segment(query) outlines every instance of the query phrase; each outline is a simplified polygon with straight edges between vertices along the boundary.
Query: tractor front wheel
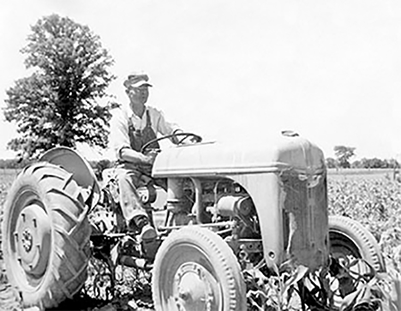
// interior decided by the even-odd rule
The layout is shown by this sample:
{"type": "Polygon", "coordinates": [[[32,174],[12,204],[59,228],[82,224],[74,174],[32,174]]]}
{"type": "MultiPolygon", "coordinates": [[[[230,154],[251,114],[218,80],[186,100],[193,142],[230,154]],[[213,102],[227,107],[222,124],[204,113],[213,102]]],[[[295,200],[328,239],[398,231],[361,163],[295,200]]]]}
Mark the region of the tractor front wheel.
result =
{"type": "Polygon", "coordinates": [[[72,175],[58,166],[44,162],[40,162],[24,169],[13,184],[6,199],[3,223],[3,251],[6,270],[9,281],[20,293],[23,307],[37,306],[41,309],[54,307],[67,298],[71,298],[81,289],[86,279],[86,269],[90,253],[89,248],[90,226],[86,216],[88,207],[84,204],[80,188],[74,180],[72,175]]]}
{"type": "Polygon", "coordinates": [[[385,271],[384,263],[378,243],[372,234],[358,222],[350,218],[342,216],[329,216],[329,230],[330,252],[334,258],[348,262],[353,259],[362,259],[368,263],[376,271],[385,271]]]}
{"type": "Polygon", "coordinates": [[[152,281],[153,298],[156,310],[183,311],[217,310],[226,311],[235,311],[246,310],[246,296],[245,286],[237,259],[228,245],[221,237],[208,229],[196,227],[184,227],[168,236],[159,249],[156,256],[152,281]]]}

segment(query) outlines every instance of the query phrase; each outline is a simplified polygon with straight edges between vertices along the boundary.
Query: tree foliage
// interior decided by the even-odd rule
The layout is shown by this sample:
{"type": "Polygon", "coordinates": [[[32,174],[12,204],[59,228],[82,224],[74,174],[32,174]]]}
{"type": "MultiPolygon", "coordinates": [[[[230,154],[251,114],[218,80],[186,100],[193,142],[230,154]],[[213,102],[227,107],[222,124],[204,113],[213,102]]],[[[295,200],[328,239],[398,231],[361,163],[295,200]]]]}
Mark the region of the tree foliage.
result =
{"type": "Polygon", "coordinates": [[[106,93],[107,87],[115,77],[109,72],[109,68],[114,62],[109,54],[101,45],[99,37],[91,32],[87,26],[83,26],[65,17],[61,17],[55,14],[41,19],[31,28],[32,32],[28,37],[28,45],[20,51],[28,56],[25,61],[26,69],[34,69],[31,76],[17,80],[14,86],[7,90],[6,106],[4,113],[6,120],[10,122],[16,122],[19,137],[12,139],[8,145],[12,150],[21,152],[27,156],[31,157],[43,151],[59,145],[75,147],[77,142],[85,142],[92,146],[98,146],[104,149],[107,145],[108,127],[111,115],[110,111],[110,104],[98,102],[109,97],[106,93]]]}
{"type": "Polygon", "coordinates": [[[352,167],[357,168],[365,168],[369,169],[374,168],[372,169],[381,168],[399,168],[399,162],[394,159],[389,159],[369,158],[363,158],[359,161],[355,161],[352,163],[352,167]]]}
{"type": "Polygon", "coordinates": [[[327,168],[336,168],[337,166],[337,161],[333,158],[330,157],[326,158],[326,164],[327,168]]]}
{"type": "Polygon", "coordinates": [[[355,149],[354,147],[350,147],[344,146],[340,145],[342,146],[335,146],[334,149],[335,155],[337,159],[339,166],[343,168],[350,168],[350,166],[351,166],[349,161],[355,154],[355,149]]]}

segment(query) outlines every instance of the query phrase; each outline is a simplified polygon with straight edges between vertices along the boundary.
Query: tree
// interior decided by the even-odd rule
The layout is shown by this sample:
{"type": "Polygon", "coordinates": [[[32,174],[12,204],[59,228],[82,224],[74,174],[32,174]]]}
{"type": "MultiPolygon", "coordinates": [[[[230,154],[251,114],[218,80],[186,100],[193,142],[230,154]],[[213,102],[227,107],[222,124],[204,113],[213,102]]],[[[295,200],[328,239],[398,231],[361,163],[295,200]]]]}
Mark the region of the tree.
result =
{"type": "Polygon", "coordinates": [[[28,55],[25,61],[26,69],[34,69],[31,76],[17,80],[14,86],[7,90],[6,107],[3,112],[7,121],[16,123],[19,137],[12,139],[8,144],[9,148],[27,156],[31,157],[51,148],[60,145],[71,147],[75,147],[77,142],[83,142],[103,148],[107,147],[108,126],[111,115],[110,110],[111,105],[107,103],[101,104],[96,102],[110,98],[106,93],[106,88],[115,77],[107,70],[114,62],[106,50],[102,48],[99,37],[93,34],[87,26],[83,26],[67,18],[53,14],[40,20],[31,28],[32,32],[28,37],[28,45],[20,51],[28,55]]]}
{"type": "Polygon", "coordinates": [[[353,157],[355,154],[355,148],[353,147],[339,146],[335,146],[334,149],[335,155],[339,164],[340,167],[345,168],[350,168],[350,166],[351,166],[349,161],[351,157],[353,157]]]}
{"type": "Polygon", "coordinates": [[[351,168],[353,168],[358,169],[363,168],[363,162],[360,160],[356,160],[351,163],[351,168]]]}
{"type": "Polygon", "coordinates": [[[328,168],[336,168],[337,166],[337,161],[334,159],[330,157],[329,157],[327,158],[326,159],[326,164],[328,168]]]}

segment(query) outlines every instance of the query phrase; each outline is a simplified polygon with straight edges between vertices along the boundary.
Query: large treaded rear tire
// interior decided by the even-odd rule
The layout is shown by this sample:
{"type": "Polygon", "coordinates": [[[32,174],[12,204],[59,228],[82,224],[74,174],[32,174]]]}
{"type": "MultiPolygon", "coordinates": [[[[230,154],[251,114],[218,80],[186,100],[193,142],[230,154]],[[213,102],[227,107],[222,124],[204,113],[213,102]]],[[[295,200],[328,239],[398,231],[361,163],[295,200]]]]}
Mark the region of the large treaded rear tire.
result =
{"type": "Polygon", "coordinates": [[[350,218],[342,216],[329,216],[329,228],[330,252],[335,256],[352,256],[355,258],[362,258],[372,266],[375,270],[380,272],[385,270],[385,266],[378,243],[372,234],[358,222],[350,218]]]}
{"type": "Polygon", "coordinates": [[[231,249],[223,239],[215,233],[207,229],[193,226],[188,226],[170,234],[160,247],[156,255],[152,280],[152,286],[153,300],[157,311],[167,310],[172,311],[191,311],[206,310],[239,311],[246,310],[246,296],[245,285],[237,259],[231,249]]]}
{"type": "Polygon", "coordinates": [[[37,306],[41,309],[55,307],[67,298],[71,298],[83,287],[87,274],[86,270],[90,254],[89,241],[91,229],[86,215],[88,210],[82,199],[81,189],[73,179],[71,174],[58,166],[44,162],[39,162],[24,169],[19,175],[9,191],[5,205],[3,224],[3,250],[6,270],[9,281],[20,292],[23,307],[37,306]]]}

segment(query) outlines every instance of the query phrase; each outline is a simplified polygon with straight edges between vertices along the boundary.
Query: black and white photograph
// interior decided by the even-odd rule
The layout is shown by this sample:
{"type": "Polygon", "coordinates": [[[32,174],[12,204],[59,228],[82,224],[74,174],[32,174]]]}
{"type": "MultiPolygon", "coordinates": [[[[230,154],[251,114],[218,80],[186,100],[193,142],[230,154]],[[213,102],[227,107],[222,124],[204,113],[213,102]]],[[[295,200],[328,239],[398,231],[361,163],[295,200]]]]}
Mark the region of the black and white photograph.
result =
{"type": "Polygon", "coordinates": [[[383,311],[401,311],[401,3],[396,1],[240,0],[116,0],[13,0],[0,3],[0,286],[0,311],[383,311]]]}

